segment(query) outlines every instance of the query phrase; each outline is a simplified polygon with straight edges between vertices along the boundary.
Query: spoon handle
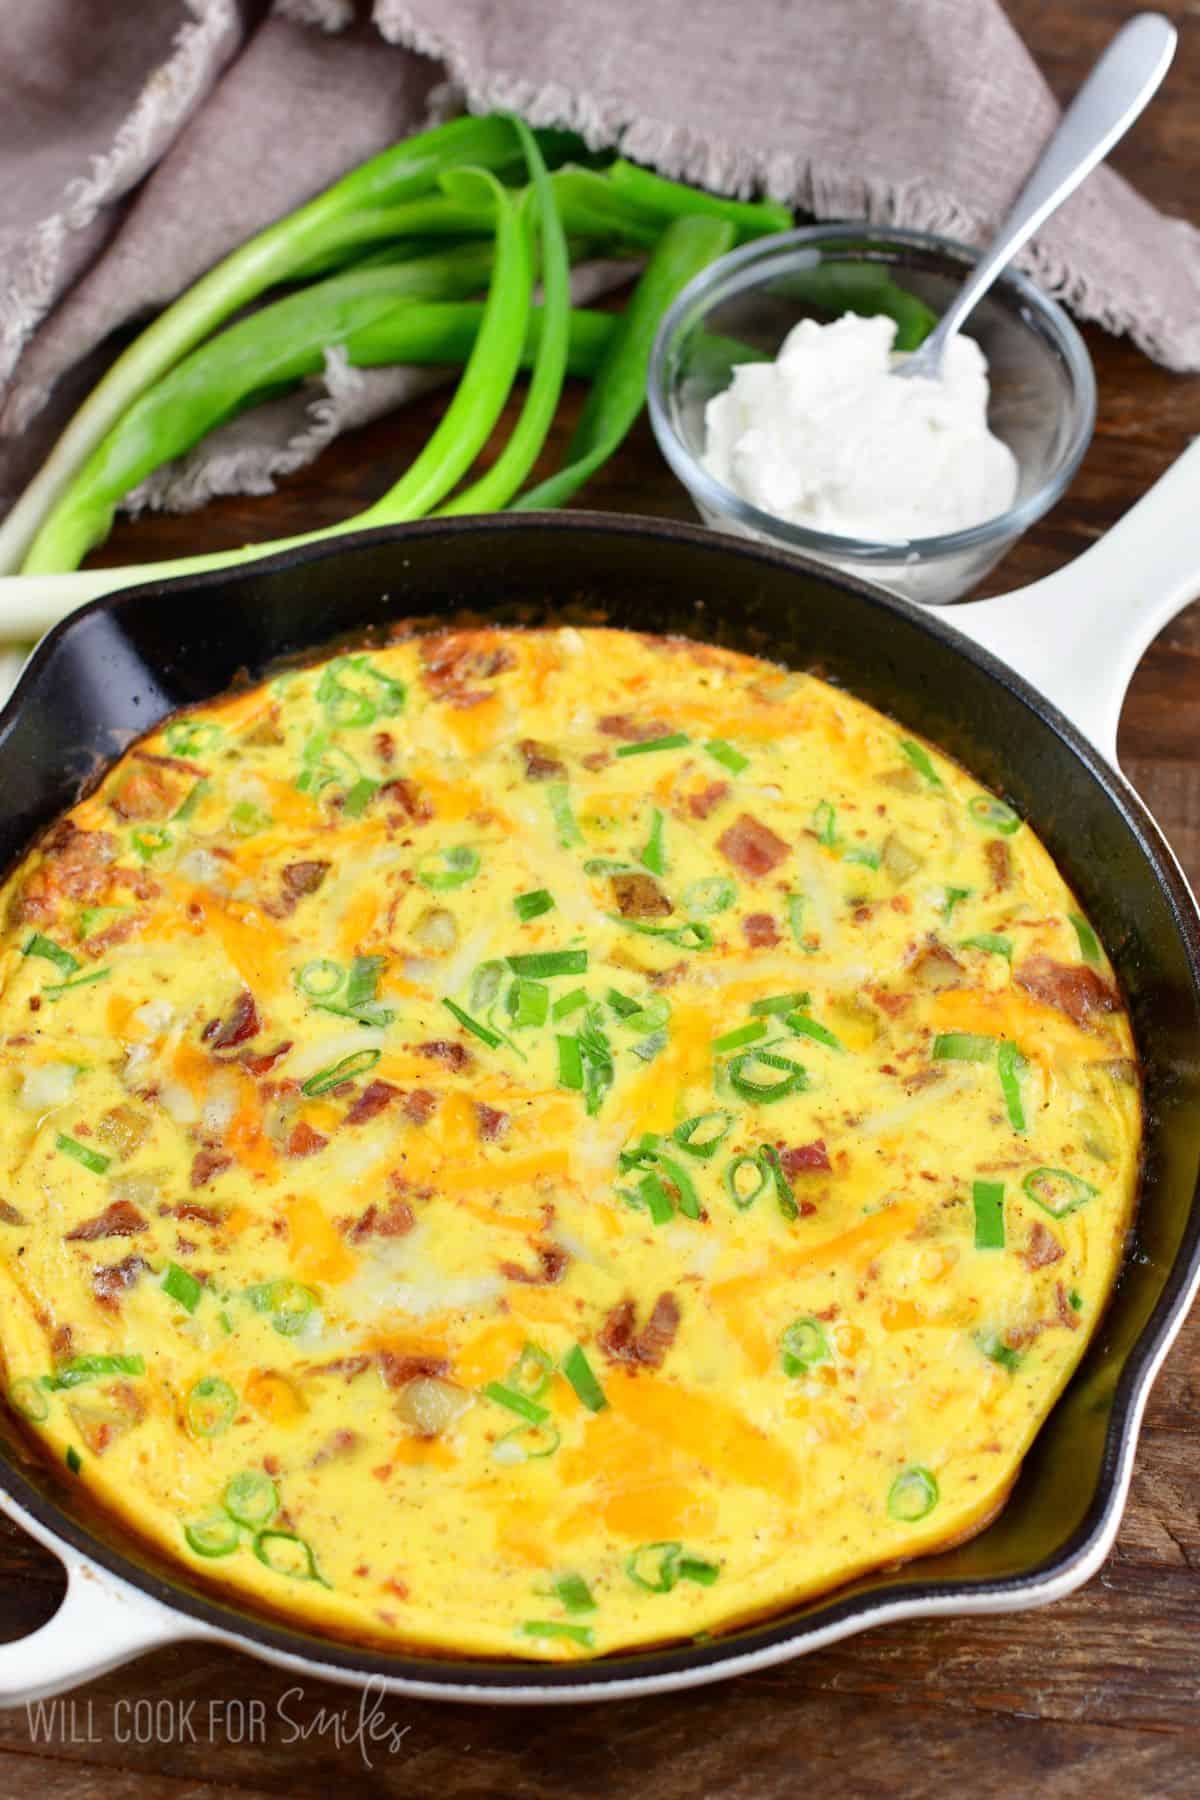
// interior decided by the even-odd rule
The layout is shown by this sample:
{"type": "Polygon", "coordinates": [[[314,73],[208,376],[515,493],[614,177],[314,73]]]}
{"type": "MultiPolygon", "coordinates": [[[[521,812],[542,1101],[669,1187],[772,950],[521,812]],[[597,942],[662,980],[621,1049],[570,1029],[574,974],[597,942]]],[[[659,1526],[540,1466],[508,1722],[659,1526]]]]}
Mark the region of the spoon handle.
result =
{"type": "Polygon", "coordinates": [[[1139,115],[1160,84],[1174,54],[1178,34],[1167,18],[1158,13],[1143,13],[1128,22],[1110,44],[1071,103],[997,235],[942,318],[926,348],[936,361],[943,347],[1013,257],[1039,227],[1104,157],[1139,115]]]}

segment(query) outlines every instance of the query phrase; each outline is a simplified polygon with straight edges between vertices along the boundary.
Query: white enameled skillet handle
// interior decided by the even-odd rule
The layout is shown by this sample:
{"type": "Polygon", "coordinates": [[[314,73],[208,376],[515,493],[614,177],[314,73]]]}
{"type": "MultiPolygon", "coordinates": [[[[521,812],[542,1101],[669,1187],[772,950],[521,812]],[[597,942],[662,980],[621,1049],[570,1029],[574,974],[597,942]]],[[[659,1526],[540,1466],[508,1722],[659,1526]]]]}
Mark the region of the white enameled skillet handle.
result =
{"type": "Polygon", "coordinates": [[[67,1592],[57,1613],[43,1626],[26,1637],[0,1646],[0,1707],[20,1705],[55,1695],[99,1676],[146,1651],[193,1634],[176,1614],[79,1558],[63,1557],[68,1579],[67,1592]]]}
{"type": "Polygon", "coordinates": [[[1144,652],[1162,626],[1200,592],[1200,438],[1103,538],[1063,570],[1007,595],[952,607],[941,617],[1018,672],[1065,713],[1115,767],[1118,720],[1128,684],[1144,652]]]}

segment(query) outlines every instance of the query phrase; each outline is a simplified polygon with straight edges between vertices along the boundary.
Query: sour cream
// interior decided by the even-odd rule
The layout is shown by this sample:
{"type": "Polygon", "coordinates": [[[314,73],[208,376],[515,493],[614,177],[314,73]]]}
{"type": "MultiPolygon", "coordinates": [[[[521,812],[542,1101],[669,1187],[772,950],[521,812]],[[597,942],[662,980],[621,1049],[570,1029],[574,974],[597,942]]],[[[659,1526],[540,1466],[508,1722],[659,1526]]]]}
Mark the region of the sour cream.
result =
{"type": "Polygon", "coordinates": [[[896,323],[887,318],[846,315],[830,324],[804,319],[791,331],[773,363],[744,363],[735,369],[731,386],[707,404],[704,467],[721,483],[758,508],[782,520],[837,535],[897,543],[970,527],[1003,513],[1015,499],[1019,472],[1012,451],[987,429],[988,363],[974,339],[959,335],[948,344],[940,379],[898,380],[891,374],[896,323]]]}

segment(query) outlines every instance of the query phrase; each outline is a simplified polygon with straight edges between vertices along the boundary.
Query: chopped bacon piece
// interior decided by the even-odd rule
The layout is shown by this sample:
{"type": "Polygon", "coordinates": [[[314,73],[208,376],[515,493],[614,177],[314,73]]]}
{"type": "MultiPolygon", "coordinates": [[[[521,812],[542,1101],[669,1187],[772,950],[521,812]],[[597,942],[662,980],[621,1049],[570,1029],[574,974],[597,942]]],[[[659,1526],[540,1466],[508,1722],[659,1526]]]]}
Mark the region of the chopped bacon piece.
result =
{"type": "Polygon", "coordinates": [[[118,1200],[111,1203],[102,1213],[82,1223],[66,1234],[66,1241],[78,1241],[89,1242],[108,1237],[119,1237],[132,1235],[146,1228],[147,1221],[134,1205],[126,1200],[118,1200]]]}
{"type": "Polygon", "coordinates": [[[681,960],[676,963],[662,970],[652,972],[648,978],[650,985],[656,988],[661,988],[673,986],[683,979],[688,972],[688,965],[685,960],[681,960]]]}
{"type": "Polygon", "coordinates": [[[789,852],[789,845],[769,828],[748,813],[742,813],[734,823],[725,830],[717,840],[717,847],[730,863],[746,876],[757,878],[767,875],[781,863],[789,852]]]}
{"type": "Polygon", "coordinates": [[[293,1048],[292,1040],[280,1043],[275,1049],[268,1052],[256,1053],[244,1050],[239,1059],[248,1072],[256,1077],[267,1075],[277,1062],[293,1048]]]}
{"type": "Polygon", "coordinates": [[[1044,955],[1037,955],[1020,964],[1014,972],[1015,981],[1040,1002],[1062,1012],[1079,1026],[1087,1026],[1093,1013],[1109,1013],[1120,1010],[1120,998],[1096,971],[1083,965],[1061,964],[1044,955]]]}
{"type": "Polygon", "coordinates": [[[126,941],[137,933],[148,920],[149,915],[144,912],[128,914],[115,920],[83,941],[83,950],[89,956],[101,956],[109,949],[126,941]]]}
{"type": "Polygon", "coordinates": [[[384,1080],[372,1080],[355,1100],[346,1114],[344,1122],[348,1125],[355,1125],[366,1122],[384,1111],[401,1090],[384,1080]]]}
{"type": "Polygon", "coordinates": [[[92,1284],[97,1301],[108,1310],[119,1310],[120,1295],[135,1283],[142,1273],[150,1266],[142,1256],[131,1254],[115,1264],[98,1267],[93,1271],[92,1284]]]}
{"type": "Polygon", "coordinates": [[[203,1035],[213,1049],[225,1049],[234,1047],[257,1035],[262,1028],[262,1023],[253,997],[249,990],[243,988],[238,994],[228,1019],[216,1022],[216,1029],[207,1026],[203,1035]]]}
{"type": "Polygon", "coordinates": [[[164,1216],[172,1216],[182,1221],[202,1223],[215,1228],[224,1222],[224,1214],[215,1208],[192,1201],[183,1201],[170,1206],[159,1207],[159,1213],[164,1216]]]}
{"type": "Polygon", "coordinates": [[[411,823],[426,823],[434,817],[433,806],[424,798],[414,781],[402,777],[387,781],[380,790],[380,797],[400,810],[400,814],[411,823]]]}
{"type": "Polygon", "coordinates": [[[1028,1245],[1020,1257],[1032,1271],[1060,1261],[1065,1254],[1062,1244],[1042,1221],[1035,1221],[1031,1230],[1028,1245]]]}
{"type": "Polygon", "coordinates": [[[310,1155],[320,1151],[327,1145],[328,1139],[302,1120],[293,1127],[287,1143],[287,1155],[294,1157],[301,1157],[310,1155]]]}
{"type": "Polygon", "coordinates": [[[402,1109],[406,1117],[416,1124],[420,1125],[425,1123],[436,1109],[438,1103],[436,1094],[424,1089],[415,1089],[406,1093],[402,1103],[402,1109]]]}
{"type": "Polygon", "coordinates": [[[0,1201],[0,1223],[17,1226],[24,1225],[27,1221],[18,1209],[7,1201],[0,1201]]]}
{"type": "Polygon", "coordinates": [[[660,720],[637,721],[624,714],[604,715],[596,721],[597,730],[604,734],[630,742],[646,742],[668,734],[669,726],[660,720]]]}
{"type": "Polygon", "coordinates": [[[302,860],[284,866],[281,871],[281,879],[286,895],[294,901],[317,892],[322,885],[331,865],[328,861],[316,860],[302,860]]]}
{"type": "Polygon", "coordinates": [[[692,816],[698,819],[706,819],[714,809],[718,805],[728,796],[731,790],[729,782],[724,781],[714,781],[698,791],[687,795],[687,806],[692,816]]]}
{"type": "Polygon", "coordinates": [[[868,991],[872,1000],[884,1011],[891,1016],[896,1016],[907,1008],[912,1003],[913,995],[905,993],[890,993],[880,988],[870,988],[868,991]]]}
{"type": "Polygon", "coordinates": [[[802,1146],[779,1149],[779,1162],[784,1174],[790,1179],[804,1172],[820,1171],[829,1172],[832,1167],[823,1138],[802,1146]]]}
{"type": "Polygon", "coordinates": [[[229,1153],[210,1147],[204,1147],[197,1152],[193,1159],[190,1177],[190,1183],[193,1188],[203,1187],[216,1176],[232,1165],[234,1159],[229,1153]]]}
{"type": "Polygon", "coordinates": [[[646,1325],[639,1334],[635,1329],[636,1321],[634,1300],[626,1298],[610,1311],[597,1337],[601,1350],[611,1361],[659,1368],[675,1337],[680,1319],[678,1304],[672,1292],[663,1292],[655,1302],[646,1325]]]}
{"type": "Polygon", "coordinates": [[[384,1350],[379,1353],[379,1361],[384,1382],[390,1388],[400,1388],[417,1379],[445,1377],[449,1372],[450,1366],[449,1360],[445,1358],[419,1354],[404,1354],[384,1350]]]}
{"type": "Polygon", "coordinates": [[[1056,1308],[1058,1322],[1073,1332],[1081,1326],[1079,1316],[1071,1305],[1063,1282],[1057,1282],[1056,1287],[1056,1308]]]}
{"type": "Polygon", "coordinates": [[[507,1279],[530,1285],[554,1285],[562,1280],[571,1260],[568,1252],[558,1246],[537,1243],[534,1247],[540,1266],[538,1272],[531,1272],[519,1265],[508,1261],[501,1262],[500,1269],[507,1279]]]}
{"type": "Polygon", "coordinates": [[[125,820],[160,821],[169,817],[181,802],[184,791],[183,783],[171,776],[178,773],[169,766],[165,770],[144,757],[139,768],[131,768],[109,801],[111,809],[125,820]]]}
{"type": "Polygon", "coordinates": [[[313,1375],[333,1374],[343,1374],[348,1383],[367,1370],[371,1365],[374,1359],[371,1355],[361,1354],[342,1357],[314,1367],[310,1371],[313,1375]]]}
{"type": "Polygon", "coordinates": [[[994,889],[1001,890],[1009,887],[1012,877],[1012,862],[1009,846],[1000,838],[989,838],[985,843],[984,852],[989,868],[994,889]]]}
{"type": "Polygon", "coordinates": [[[507,1130],[510,1120],[506,1112],[477,1101],[475,1105],[478,1135],[483,1142],[494,1142],[501,1138],[507,1130]]]}
{"type": "Polygon", "coordinates": [[[434,697],[457,707],[469,707],[491,698],[489,690],[472,688],[469,683],[492,680],[499,674],[515,666],[516,660],[509,648],[497,643],[494,635],[478,630],[463,630],[437,633],[423,638],[420,645],[426,686],[434,697]]]}
{"type": "Polygon", "coordinates": [[[59,903],[63,897],[84,904],[95,903],[104,897],[116,851],[116,840],[109,832],[80,830],[69,819],[61,821],[43,844],[43,860],[27,877],[14,904],[14,919],[47,922],[56,917],[59,903]]]}
{"type": "Polygon", "coordinates": [[[566,765],[546,746],[531,738],[520,740],[518,747],[524,760],[526,779],[533,781],[564,779],[567,773],[566,765]]]}
{"type": "Polygon", "coordinates": [[[440,1061],[455,1072],[461,1072],[471,1066],[474,1060],[466,1047],[451,1040],[434,1040],[415,1046],[416,1053],[431,1059],[440,1061]]]}
{"type": "Polygon", "coordinates": [[[627,918],[643,918],[669,915],[673,911],[672,903],[652,875],[639,872],[613,874],[609,879],[615,905],[621,916],[627,918]]]}
{"type": "Polygon", "coordinates": [[[384,766],[389,766],[395,759],[395,742],[391,734],[383,729],[375,734],[373,741],[376,754],[379,760],[384,766]]]}
{"type": "Polygon", "coordinates": [[[752,913],[742,919],[742,929],[748,943],[753,947],[772,947],[778,944],[780,939],[776,923],[772,915],[765,913],[752,913]]]}
{"type": "Polygon", "coordinates": [[[309,1461],[309,1467],[315,1468],[336,1459],[346,1456],[355,1450],[362,1441],[361,1435],[351,1428],[341,1427],[335,1429],[328,1439],[312,1456],[309,1461]]]}
{"type": "Polygon", "coordinates": [[[385,1210],[373,1202],[357,1220],[341,1221],[341,1227],[351,1242],[362,1242],[373,1236],[392,1238],[406,1235],[413,1229],[415,1222],[413,1211],[406,1201],[397,1196],[392,1196],[385,1210]]]}

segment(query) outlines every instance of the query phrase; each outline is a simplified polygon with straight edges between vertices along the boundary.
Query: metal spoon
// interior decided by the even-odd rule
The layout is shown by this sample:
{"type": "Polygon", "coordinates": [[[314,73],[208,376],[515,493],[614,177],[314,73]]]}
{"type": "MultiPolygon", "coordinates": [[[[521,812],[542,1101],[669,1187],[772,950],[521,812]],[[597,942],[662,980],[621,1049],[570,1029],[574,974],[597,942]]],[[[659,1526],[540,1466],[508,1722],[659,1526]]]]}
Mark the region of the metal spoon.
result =
{"type": "Polygon", "coordinates": [[[1103,158],[1134,122],[1159,86],[1172,60],[1177,40],[1176,28],[1161,14],[1144,13],[1127,23],[1109,45],[1071,104],[989,249],[982,255],[961,290],[925,342],[893,369],[896,377],[938,379],[947,344],[1014,255],[1103,158]]]}

